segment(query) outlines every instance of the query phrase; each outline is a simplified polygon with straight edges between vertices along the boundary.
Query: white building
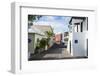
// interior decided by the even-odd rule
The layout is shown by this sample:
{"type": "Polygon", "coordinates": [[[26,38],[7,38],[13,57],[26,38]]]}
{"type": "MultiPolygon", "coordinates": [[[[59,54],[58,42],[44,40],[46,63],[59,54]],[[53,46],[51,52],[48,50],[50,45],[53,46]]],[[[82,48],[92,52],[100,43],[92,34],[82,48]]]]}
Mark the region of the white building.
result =
{"type": "Polygon", "coordinates": [[[28,56],[30,57],[30,54],[34,54],[35,52],[35,50],[38,38],[40,40],[41,39],[46,36],[45,35],[45,34],[36,28],[35,27],[33,28],[29,28],[28,31],[28,53],[29,55],[28,56]]]}
{"type": "Polygon", "coordinates": [[[30,54],[34,54],[35,52],[36,47],[38,40],[41,40],[43,38],[47,38],[46,34],[44,33],[47,31],[51,31],[51,26],[47,25],[34,25],[29,28],[28,29],[28,51],[29,55],[28,55],[30,58],[30,54]]]}
{"type": "Polygon", "coordinates": [[[70,25],[69,26],[70,30],[69,34],[68,47],[67,48],[69,52],[70,52],[72,56],[77,57],[87,57],[88,55],[88,35],[87,37],[88,29],[88,18],[86,17],[72,17],[69,23],[70,25]]]}
{"type": "Polygon", "coordinates": [[[64,41],[65,45],[68,45],[69,33],[68,32],[64,32],[64,41]]]}

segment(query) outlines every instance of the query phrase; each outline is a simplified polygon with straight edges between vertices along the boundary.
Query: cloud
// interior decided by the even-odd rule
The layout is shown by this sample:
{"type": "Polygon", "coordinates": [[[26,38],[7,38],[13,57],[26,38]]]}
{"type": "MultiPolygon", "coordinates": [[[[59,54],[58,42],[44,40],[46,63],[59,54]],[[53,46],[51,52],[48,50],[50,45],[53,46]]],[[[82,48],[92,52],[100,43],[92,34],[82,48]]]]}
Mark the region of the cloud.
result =
{"type": "Polygon", "coordinates": [[[33,23],[35,24],[33,25],[48,25],[52,24],[48,21],[38,21],[33,23]]]}
{"type": "Polygon", "coordinates": [[[39,20],[34,22],[35,25],[48,25],[46,26],[51,25],[54,29],[54,33],[60,32],[64,32],[68,31],[68,29],[69,21],[71,17],[59,16],[42,16],[39,20]]]}
{"type": "Polygon", "coordinates": [[[40,21],[54,21],[55,20],[54,16],[42,16],[40,19],[40,21]]]}

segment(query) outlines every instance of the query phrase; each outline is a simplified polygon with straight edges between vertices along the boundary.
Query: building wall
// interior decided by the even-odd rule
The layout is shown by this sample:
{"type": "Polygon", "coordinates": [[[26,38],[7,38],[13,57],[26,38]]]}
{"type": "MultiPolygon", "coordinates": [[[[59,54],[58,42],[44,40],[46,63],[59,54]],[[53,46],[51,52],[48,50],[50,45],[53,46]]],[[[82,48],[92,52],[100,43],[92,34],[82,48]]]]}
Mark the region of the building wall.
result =
{"type": "Polygon", "coordinates": [[[28,49],[29,53],[34,53],[34,42],[35,34],[31,33],[28,34],[28,39],[31,39],[31,42],[28,43],[28,49]]]}
{"type": "Polygon", "coordinates": [[[85,31],[89,30],[88,29],[88,22],[87,18],[86,18],[83,23],[84,26],[83,29],[85,31]]]}
{"type": "Polygon", "coordinates": [[[44,36],[34,33],[29,33],[28,36],[29,39],[31,39],[31,41],[32,42],[28,43],[28,49],[29,53],[30,53],[34,54],[35,52],[36,45],[37,43],[37,39],[41,40],[44,36]]]}
{"type": "Polygon", "coordinates": [[[74,32],[73,35],[72,40],[72,44],[73,56],[86,56],[87,54],[86,43],[87,45],[86,38],[87,40],[86,32],[83,33],[79,32],[74,32]],[[76,42],[75,44],[75,40],[77,40],[76,42]]]}
{"type": "MultiPolygon", "coordinates": [[[[68,47],[67,48],[69,52],[71,52],[71,55],[76,57],[77,56],[87,56],[87,50],[88,52],[87,47],[88,49],[87,45],[88,33],[87,26],[88,28],[87,21],[87,17],[83,22],[83,26],[82,31],[83,29],[82,33],[80,30],[80,26],[79,24],[78,27],[78,32],[74,30],[77,30],[77,28],[73,27],[72,28],[72,33],[70,33],[68,44],[68,47]],[[70,45],[71,43],[71,47],[70,45]],[[72,51],[70,51],[70,50],[71,50],[72,51]]],[[[81,20],[76,20],[74,19],[72,23],[74,24],[71,25],[76,26],[74,25],[75,21],[76,23],[79,22],[80,22],[81,25],[82,20],[81,22],[81,20]]]]}
{"type": "Polygon", "coordinates": [[[51,37],[49,43],[49,47],[51,47],[54,43],[53,37],[51,37]]]}
{"type": "Polygon", "coordinates": [[[64,42],[64,33],[62,33],[62,42],[64,42]]]}
{"type": "Polygon", "coordinates": [[[71,43],[72,45],[72,33],[69,33],[69,37],[68,41],[67,50],[71,55],[73,55],[73,51],[72,47],[71,43]],[[71,45],[71,46],[70,47],[70,45],[71,45]]]}

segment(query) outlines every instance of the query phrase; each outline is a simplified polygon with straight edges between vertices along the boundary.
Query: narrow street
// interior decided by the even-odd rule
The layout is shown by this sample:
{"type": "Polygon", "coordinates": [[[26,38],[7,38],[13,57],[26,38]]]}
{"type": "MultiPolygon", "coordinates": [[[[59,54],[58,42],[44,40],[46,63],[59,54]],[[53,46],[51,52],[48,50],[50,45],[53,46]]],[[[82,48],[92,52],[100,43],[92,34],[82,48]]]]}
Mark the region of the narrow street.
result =
{"type": "Polygon", "coordinates": [[[61,44],[53,44],[53,46],[47,50],[39,54],[32,55],[30,59],[28,60],[40,60],[53,59],[62,59],[67,57],[71,57],[70,53],[68,53],[67,48],[68,47],[61,44]]]}

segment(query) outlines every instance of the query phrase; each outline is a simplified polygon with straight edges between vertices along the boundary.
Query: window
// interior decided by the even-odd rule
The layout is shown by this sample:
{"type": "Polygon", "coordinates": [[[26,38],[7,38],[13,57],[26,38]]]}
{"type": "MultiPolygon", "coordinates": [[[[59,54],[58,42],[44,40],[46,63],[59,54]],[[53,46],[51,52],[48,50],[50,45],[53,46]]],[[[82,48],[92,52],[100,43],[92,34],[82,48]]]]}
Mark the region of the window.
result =
{"type": "Polygon", "coordinates": [[[76,32],[80,32],[80,23],[75,23],[74,31],[76,32]]]}
{"type": "Polygon", "coordinates": [[[74,43],[78,43],[78,40],[75,40],[74,43]]]}
{"type": "Polygon", "coordinates": [[[80,32],[83,32],[83,22],[81,22],[80,28],[80,32]]]}
{"type": "Polygon", "coordinates": [[[29,37],[28,42],[28,43],[32,43],[30,42],[32,41],[29,37]]]}

